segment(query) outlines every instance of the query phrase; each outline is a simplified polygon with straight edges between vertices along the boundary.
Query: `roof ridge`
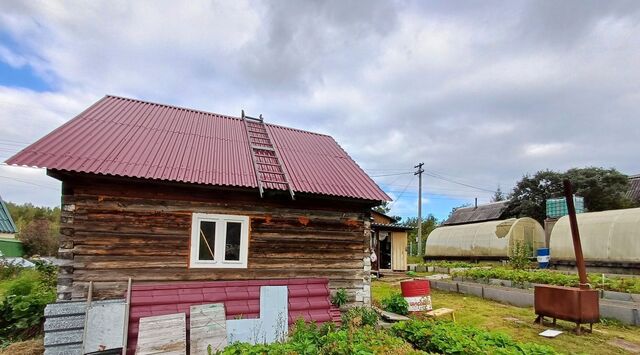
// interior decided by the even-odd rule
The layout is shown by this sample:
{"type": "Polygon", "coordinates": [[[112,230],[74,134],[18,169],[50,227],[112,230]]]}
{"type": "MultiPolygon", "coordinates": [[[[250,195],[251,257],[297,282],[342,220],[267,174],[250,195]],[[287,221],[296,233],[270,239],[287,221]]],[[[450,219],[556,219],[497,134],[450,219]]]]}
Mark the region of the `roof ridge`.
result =
{"type": "Polygon", "coordinates": [[[477,208],[487,206],[499,204],[509,203],[509,200],[501,200],[503,201],[488,202],[490,203],[480,204],[476,205],[478,206],[473,206],[461,207],[456,210],[459,210],[472,208],[477,208]]]}
{"type": "MultiPolygon", "coordinates": [[[[169,104],[135,98],[126,97],[117,95],[107,94],[106,97],[108,97],[123,100],[133,101],[145,104],[156,105],[169,108],[194,112],[226,118],[240,120],[243,118],[234,116],[213,112],[181,106],[169,104]]],[[[307,133],[321,136],[330,137],[330,135],[301,129],[268,122],[264,122],[265,125],[307,133]]]]}
{"type": "Polygon", "coordinates": [[[165,107],[173,109],[182,110],[200,113],[213,116],[217,116],[223,118],[227,118],[239,120],[242,118],[238,117],[232,116],[202,110],[175,105],[162,103],[146,100],[115,95],[107,94],[106,97],[137,102],[145,104],[154,105],[165,107]]]}

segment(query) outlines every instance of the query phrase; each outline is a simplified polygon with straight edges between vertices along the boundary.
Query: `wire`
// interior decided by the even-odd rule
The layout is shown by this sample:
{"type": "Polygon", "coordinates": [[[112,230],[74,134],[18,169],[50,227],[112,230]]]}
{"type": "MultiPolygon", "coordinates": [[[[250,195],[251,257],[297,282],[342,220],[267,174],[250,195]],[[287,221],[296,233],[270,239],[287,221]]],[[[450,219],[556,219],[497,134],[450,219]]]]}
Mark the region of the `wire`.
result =
{"type": "Polygon", "coordinates": [[[449,179],[432,173],[424,172],[424,174],[429,176],[456,184],[483,191],[493,193],[497,192],[496,191],[468,184],[449,179]]]}
{"type": "Polygon", "coordinates": [[[389,205],[389,209],[390,209],[394,206],[397,201],[399,201],[402,196],[407,189],[414,180],[415,178],[415,174],[409,181],[405,187],[402,191],[393,202],[389,205]]]}
{"type": "Polygon", "coordinates": [[[53,190],[58,191],[58,190],[59,189],[48,186],[42,185],[35,183],[23,180],[10,177],[0,175],[0,178],[3,178],[19,182],[36,186],[53,190]]]}
{"type": "Polygon", "coordinates": [[[373,178],[376,177],[395,176],[400,175],[406,175],[415,173],[412,171],[408,171],[410,172],[395,173],[391,174],[375,175],[371,175],[369,176],[373,178]]]}

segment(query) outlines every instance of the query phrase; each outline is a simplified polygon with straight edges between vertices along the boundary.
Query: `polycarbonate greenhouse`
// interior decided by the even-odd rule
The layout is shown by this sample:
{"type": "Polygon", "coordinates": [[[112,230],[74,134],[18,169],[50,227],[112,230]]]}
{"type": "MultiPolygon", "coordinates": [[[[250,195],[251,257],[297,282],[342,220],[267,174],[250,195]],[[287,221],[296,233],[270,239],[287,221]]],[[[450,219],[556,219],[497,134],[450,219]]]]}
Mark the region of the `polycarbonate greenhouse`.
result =
{"type": "MultiPolygon", "coordinates": [[[[577,218],[583,253],[586,261],[612,263],[640,263],[640,208],[627,209],[577,214],[577,218]]],[[[575,260],[575,256],[572,241],[568,215],[559,219],[553,228],[550,240],[550,252],[552,260],[575,260]]]]}
{"type": "Polygon", "coordinates": [[[535,256],[535,250],[545,246],[545,234],[541,225],[534,219],[526,217],[517,219],[515,218],[504,220],[449,226],[438,227],[428,236],[426,244],[426,258],[445,258],[494,259],[507,259],[517,242],[527,247],[531,256],[535,256]]]}

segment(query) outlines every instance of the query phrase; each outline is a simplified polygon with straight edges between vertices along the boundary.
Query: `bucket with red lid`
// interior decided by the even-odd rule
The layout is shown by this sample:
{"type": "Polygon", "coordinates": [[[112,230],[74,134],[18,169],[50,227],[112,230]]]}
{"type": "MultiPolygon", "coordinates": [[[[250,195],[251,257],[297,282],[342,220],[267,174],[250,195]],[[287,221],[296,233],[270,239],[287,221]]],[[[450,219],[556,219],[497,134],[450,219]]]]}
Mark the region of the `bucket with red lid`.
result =
{"type": "Polygon", "coordinates": [[[408,308],[409,312],[419,312],[432,310],[432,304],[430,294],[430,285],[428,280],[413,280],[409,281],[405,281],[401,282],[401,286],[402,294],[409,306],[408,308]]]}

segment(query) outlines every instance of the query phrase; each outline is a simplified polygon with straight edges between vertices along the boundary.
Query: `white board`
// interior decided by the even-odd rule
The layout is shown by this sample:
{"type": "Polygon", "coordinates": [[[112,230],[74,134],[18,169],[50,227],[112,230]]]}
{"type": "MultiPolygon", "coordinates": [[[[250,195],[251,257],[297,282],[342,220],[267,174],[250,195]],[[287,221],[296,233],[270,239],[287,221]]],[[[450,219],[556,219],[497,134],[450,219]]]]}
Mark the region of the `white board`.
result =
{"type": "Polygon", "coordinates": [[[191,306],[190,309],[190,354],[195,355],[208,355],[208,347],[211,347],[211,353],[215,354],[219,350],[223,350],[227,344],[226,318],[224,304],[222,303],[210,304],[191,306]]]}
{"type": "Polygon", "coordinates": [[[186,317],[185,313],[172,314],[160,316],[144,317],[140,319],[137,345],[136,350],[137,355],[163,354],[180,355],[186,355],[186,317]]]}
{"type": "Polygon", "coordinates": [[[108,301],[98,303],[98,302],[91,303],[87,309],[86,318],[86,327],[83,345],[83,353],[87,353],[111,349],[122,348],[124,339],[125,313],[126,304],[124,299],[112,302],[108,301]]]}
{"type": "Polygon", "coordinates": [[[284,340],[288,332],[288,290],[286,286],[263,286],[260,290],[260,319],[227,320],[227,338],[229,343],[238,342],[245,342],[253,344],[267,344],[284,340]]]}

